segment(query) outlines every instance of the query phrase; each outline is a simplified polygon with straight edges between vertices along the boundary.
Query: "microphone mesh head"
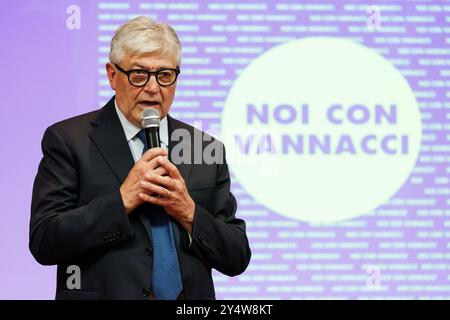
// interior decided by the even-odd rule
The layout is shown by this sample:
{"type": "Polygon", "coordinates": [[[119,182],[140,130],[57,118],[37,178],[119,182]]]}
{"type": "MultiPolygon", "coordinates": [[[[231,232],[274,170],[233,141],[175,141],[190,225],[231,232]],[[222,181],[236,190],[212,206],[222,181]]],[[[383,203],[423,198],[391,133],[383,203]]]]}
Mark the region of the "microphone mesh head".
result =
{"type": "Polygon", "coordinates": [[[148,108],[143,111],[141,115],[141,119],[142,127],[144,128],[155,127],[159,127],[160,123],[160,115],[158,110],[153,108],[148,108]]]}

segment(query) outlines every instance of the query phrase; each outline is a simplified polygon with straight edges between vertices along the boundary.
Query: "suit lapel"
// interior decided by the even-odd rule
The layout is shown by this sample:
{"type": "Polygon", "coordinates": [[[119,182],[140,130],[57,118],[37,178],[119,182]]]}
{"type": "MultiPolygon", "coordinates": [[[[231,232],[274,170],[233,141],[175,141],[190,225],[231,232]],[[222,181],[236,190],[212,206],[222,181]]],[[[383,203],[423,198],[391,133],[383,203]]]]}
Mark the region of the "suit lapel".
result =
{"type": "MultiPolygon", "coordinates": [[[[172,160],[171,153],[175,144],[179,142],[172,139],[172,134],[174,130],[181,128],[185,129],[181,122],[167,115],[168,122],[169,150],[169,160],[172,160]]],[[[171,224],[175,242],[178,252],[178,256],[180,256],[181,244],[181,233],[186,231],[177,223],[171,218],[171,224]]],[[[192,169],[192,165],[188,164],[175,164],[184,180],[187,187],[189,186],[189,181],[192,169]]],[[[192,152],[193,148],[186,144],[185,149],[190,155],[193,162],[193,154],[192,152]]],[[[191,135],[191,143],[193,143],[193,134],[192,130],[188,130],[191,135]]]]}
{"type": "Polygon", "coordinates": [[[93,128],[90,135],[92,140],[110,167],[121,184],[122,184],[134,164],[133,158],[124,133],[122,126],[115,110],[114,97],[101,109],[97,118],[92,122],[93,128]]]}
{"type": "MultiPolygon", "coordinates": [[[[169,160],[171,160],[172,162],[171,151],[175,145],[180,142],[175,141],[171,138],[174,130],[179,129],[187,129],[181,126],[181,122],[167,115],[168,120],[169,142],[169,160]]],[[[188,187],[188,183],[191,173],[192,165],[188,164],[175,164],[188,187]]],[[[192,151],[193,149],[192,142],[193,144],[193,132],[190,131],[191,137],[191,147],[187,143],[185,147],[186,152],[190,153],[191,161],[194,159],[192,151]]],[[[185,143],[187,141],[182,141],[185,143]]]]}
{"type": "MultiPolygon", "coordinates": [[[[134,164],[135,163],[121,124],[115,109],[114,96],[101,110],[98,116],[93,122],[93,129],[91,132],[91,138],[121,184],[123,183],[134,164]]],[[[151,224],[145,213],[152,210],[151,206],[144,204],[131,214],[138,216],[146,231],[151,243],[151,224]]]]}

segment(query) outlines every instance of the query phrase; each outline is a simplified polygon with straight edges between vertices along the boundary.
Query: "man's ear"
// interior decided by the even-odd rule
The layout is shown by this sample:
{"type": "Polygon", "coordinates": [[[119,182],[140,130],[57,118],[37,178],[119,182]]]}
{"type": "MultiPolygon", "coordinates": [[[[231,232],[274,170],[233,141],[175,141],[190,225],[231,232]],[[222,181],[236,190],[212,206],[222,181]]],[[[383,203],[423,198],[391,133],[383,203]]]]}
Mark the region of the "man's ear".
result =
{"type": "Polygon", "coordinates": [[[109,62],[107,62],[105,66],[106,68],[108,79],[111,87],[115,92],[116,86],[116,82],[117,74],[116,70],[113,65],[109,62]]]}

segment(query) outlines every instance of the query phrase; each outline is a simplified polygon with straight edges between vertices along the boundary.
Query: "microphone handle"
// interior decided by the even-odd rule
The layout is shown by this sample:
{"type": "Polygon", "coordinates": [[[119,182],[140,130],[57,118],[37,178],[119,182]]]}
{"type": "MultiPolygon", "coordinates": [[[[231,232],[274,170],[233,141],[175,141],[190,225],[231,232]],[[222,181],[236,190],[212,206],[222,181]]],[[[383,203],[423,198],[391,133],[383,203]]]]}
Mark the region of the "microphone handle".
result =
{"type": "Polygon", "coordinates": [[[148,147],[148,149],[156,148],[161,146],[160,144],[159,127],[153,126],[154,127],[149,127],[144,129],[148,147]]]}

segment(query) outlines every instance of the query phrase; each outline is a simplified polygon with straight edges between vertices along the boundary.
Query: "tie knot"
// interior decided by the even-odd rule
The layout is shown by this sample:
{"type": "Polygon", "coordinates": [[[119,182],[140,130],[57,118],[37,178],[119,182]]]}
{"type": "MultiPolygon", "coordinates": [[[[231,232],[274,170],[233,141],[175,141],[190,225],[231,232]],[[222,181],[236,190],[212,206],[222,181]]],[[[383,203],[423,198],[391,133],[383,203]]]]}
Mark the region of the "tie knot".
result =
{"type": "Polygon", "coordinates": [[[141,141],[144,145],[144,151],[148,149],[147,141],[146,138],[144,129],[141,129],[136,135],[141,141]]]}
{"type": "Polygon", "coordinates": [[[141,129],[136,135],[145,145],[146,141],[145,133],[144,129],[141,129]]]}

